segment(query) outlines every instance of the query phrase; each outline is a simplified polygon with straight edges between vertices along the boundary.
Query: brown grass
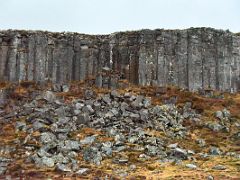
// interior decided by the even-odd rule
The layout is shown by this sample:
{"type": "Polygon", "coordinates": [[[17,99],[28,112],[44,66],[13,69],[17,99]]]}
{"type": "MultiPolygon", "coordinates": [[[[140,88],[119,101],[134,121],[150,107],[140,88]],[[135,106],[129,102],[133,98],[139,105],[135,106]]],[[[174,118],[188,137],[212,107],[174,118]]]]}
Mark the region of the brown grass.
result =
{"type": "MultiPolygon", "coordinates": [[[[238,159],[220,157],[211,159],[211,158],[204,161],[196,157],[198,166],[202,168],[194,171],[181,166],[170,164],[156,163],[156,159],[151,159],[142,163],[138,158],[140,152],[130,152],[125,152],[129,159],[129,164],[135,164],[138,168],[133,171],[129,171],[129,175],[127,179],[204,179],[211,174],[217,179],[236,179],[240,177],[239,168],[240,163],[238,159]],[[211,168],[217,164],[224,164],[228,169],[224,171],[216,171],[211,168]]],[[[189,92],[172,86],[163,88],[155,87],[142,87],[130,85],[128,82],[124,82],[127,88],[122,88],[118,89],[119,93],[131,92],[134,94],[139,94],[151,97],[153,104],[162,104],[171,97],[177,97],[177,106],[182,107],[185,102],[192,102],[193,108],[202,113],[201,123],[218,121],[214,115],[215,111],[227,108],[231,113],[236,122],[240,123],[240,93],[232,94],[224,93],[224,99],[212,98],[208,98],[195,93],[189,92]]],[[[196,152],[203,152],[202,148],[197,145],[196,139],[202,138],[206,140],[208,147],[213,146],[217,146],[223,151],[233,151],[240,152],[239,146],[240,142],[233,138],[234,134],[240,130],[234,127],[230,127],[230,133],[218,132],[214,132],[203,126],[188,121],[184,123],[191,131],[186,138],[179,141],[168,139],[169,142],[174,143],[178,142],[181,147],[194,150],[196,152]]],[[[10,169],[12,174],[19,177],[30,177],[34,179],[41,179],[47,176],[53,179],[71,179],[72,177],[68,177],[62,173],[56,172],[51,169],[36,169],[34,165],[24,163],[22,159],[18,159],[14,164],[11,164],[10,169]],[[24,174],[19,170],[25,170],[24,174]]],[[[97,167],[82,160],[82,154],[79,154],[79,159],[81,162],[81,167],[88,167],[92,170],[88,175],[79,177],[74,177],[76,179],[92,179],[95,177],[104,177],[108,175],[114,179],[121,179],[115,172],[116,169],[128,169],[128,165],[119,165],[112,163],[112,159],[105,159],[101,166],[97,167]]],[[[28,99],[31,92],[44,89],[32,82],[22,82],[16,85],[5,83],[0,83],[0,88],[7,88],[11,89],[11,103],[5,107],[8,112],[12,111],[12,103],[17,100],[28,99]]],[[[97,95],[109,92],[111,91],[108,89],[97,88],[83,82],[72,82],[70,91],[66,93],[57,93],[58,96],[64,97],[66,102],[71,102],[71,100],[84,97],[84,91],[91,87],[97,95]]],[[[14,121],[7,123],[2,123],[0,129],[1,131],[0,136],[1,146],[11,145],[16,137],[23,139],[26,137],[27,133],[15,133],[14,121]]],[[[106,136],[103,132],[90,128],[82,128],[81,130],[72,134],[72,136],[81,139],[87,136],[94,135],[98,135],[98,140],[102,142],[105,141],[112,141],[113,139],[106,136]]],[[[148,129],[148,134],[156,136],[164,140],[168,138],[161,132],[148,129]]],[[[38,131],[33,134],[36,138],[40,135],[38,131]]],[[[221,95],[221,92],[214,92],[215,96],[221,95]]],[[[36,146],[38,142],[28,142],[36,146]]],[[[208,148],[205,148],[204,152],[208,152],[208,148]]],[[[52,84],[47,84],[48,89],[52,84]]],[[[131,148],[134,145],[128,144],[131,148]]]]}

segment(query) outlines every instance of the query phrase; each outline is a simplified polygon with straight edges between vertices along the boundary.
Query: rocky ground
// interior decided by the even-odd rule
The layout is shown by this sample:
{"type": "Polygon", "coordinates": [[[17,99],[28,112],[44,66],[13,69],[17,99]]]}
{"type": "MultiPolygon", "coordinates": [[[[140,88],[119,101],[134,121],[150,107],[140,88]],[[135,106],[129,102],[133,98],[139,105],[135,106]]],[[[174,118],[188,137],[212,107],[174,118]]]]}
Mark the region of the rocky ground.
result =
{"type": "Polygon", "coordinates": [[[14,178],[57,179],[69,179],[73,178],[86,179],[210,179],[239,179],[240,172],[240,94],[232,94],[208,91],[196,93],[192,93],[171,87],[166,88],[146,87],[128,87],[124,89],[112,90],[98,89],[80,84],[60,87],[52,86],[42,88],[32,83],[24,83],[16,85],[1,84],[0,99],[0,179],[14,178]]]}

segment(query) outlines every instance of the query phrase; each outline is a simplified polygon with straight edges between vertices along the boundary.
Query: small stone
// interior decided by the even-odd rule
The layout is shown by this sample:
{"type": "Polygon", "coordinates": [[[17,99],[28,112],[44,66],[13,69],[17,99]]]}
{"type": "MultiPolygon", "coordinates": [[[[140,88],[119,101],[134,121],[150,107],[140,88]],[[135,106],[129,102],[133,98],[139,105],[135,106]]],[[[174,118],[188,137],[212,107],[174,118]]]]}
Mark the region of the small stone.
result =
{"type": "Polygon", "coordinates": [[[54,158],[43,157],[42,160],[43,165],[44,165],[48,167],[54,167],[55,163],[53,159],[54,158]]]}
{"type": "Polygon", "coordinates": [[[218,132],[224,129],[224,126],[221,125],[217,123],[211,123],[207,124],[207,127],[212,130],[216,132],[218,132]]]}
{"type": "Polygon", "coordinates": [[[65,107],[63,106],[60,107],[55,110],[55,114],[56,113],[58,117],[65,117],[66,116],[65,107]]]}
{"type": "Polygon", "coordinates": [[[147,108],[151,106],[151,98],[144,98],[143,103],[143,105],[146,109],[147,108]]]}
{"type": "Polygon", "coordinates": [[[100,153],[96,147],[88,147],[84,149],[83,152],[83,158],[86,162],[87,161],[97,164],[95,165],[100,165],[102,160],[102,158],[101,151],[100,153]]]}
{"type": "Polygon", "coordinates": [[[118,109],[114,108],[110,110],[113,115],[116,116],[117,116],[119,112],[118,109]]]}
{"type": "Polygon", "coordinates": [[[137,96],[136,99],[130,104],[135,108],[141,108],[143,105],[143,101],[144,97],[142,96],[137,96]]]}
{"type": "Polygon", "coordinates": [[[82,103],[76,103],[75,106],[76,109],[79,110],[83,108],[84,106],[84,104],[82,103]]]}
{"type": "Polygon", "coordinates": [[[149,113],[147,109],[141,109],[139,112],[140,117],[142,121],[147,121],[149,118],[149,113]]]}
{"type": "Polygon", "coordinates": [[[110,94],[113,99],[121,97],[120,96],[120,94],[115,90],[113,90],[113,92],[112,90],[110,94]]]}
{"type": "Polygon", "coordinates": [[[126,150],[126,146],[123,145],[115,147],[115,151],[120,152],[126,150]]]}
{"type": "Polygon", "coordinates": [[[72,160],[71,164],[72,162],[71,167],[72,171],[74,171],[74,172],[78,170],[79,168],[78,162],[79,163],[77,160],[72,159],[72,160]]]}
{"type": "Polygon", "coordinates": [[[62,125],[69,124],[70,118],[68,117],[63,117],[59,118],[57,123],[58,125],[62,125]]]}
{"type": "Polygon", "coordinates": [[[0,175],[6,174],[4,173],[7,171],[7,167],[9,163],[9,162],[12,160],[7,158],[1,157],[0,158],[0,175]]]}
{"type": "Polygon", "coordinates": [[[158,147],[149,145],[148,144],[145,148],[146,152],[146,154],[152,156],[156,156],[159,150],[158,147]]]}
{"type": "Polygon", "coordinates": [[[71,172],[72,171],[68,166],[64,164],[58,163],[56,166],[56,170],[64,172],[71,172]]]}
{"type": "Polygon", "coordinates": [[[88,173],[90,170],[91,169],[85,168],[80,168],[77,172],[76,170],[76,174],[80,175],[84,175],[88,173]]]}
{"type": "Polygon", "coordinates": [[[65,163],[69,163],[69,158],[64,156],[62,153],[58,153],[60,154],[55,155],[53,158],[56,163],[60,163],[61,164],[62,163],[67,164],[65,163]]]}
{"type": "Polygon", "coordinates": [[[146,160],[150,158],[148,155],[144,154],[140,154],[139,157],[141,159],[146,160]]]}
{"type": "Polygon", "coordinates": [[[119,141],[125,141],[125,136],[123,134],[119,133],[120,134],[116,134],[114,139],[116,142],[119,141]]]}
{"type": "Polygon", "coordinates": [[[54,142],[56,139],[56,137],[53,133],[49,132],[45,132],[41,134],[40,138],[40,142],[44,144],[46,144],[54,142]]]}
{"type": "Polygon", "coordinates": [[[140,117],[140,115],[135,113],[130,113],[130,117],[134,119],[139,119],[140,117]]]}
{"type": "Polygon", "coordinates": [[[196,140],[197,144],[201,147],[203,147],[207,144],[206,143],[204,139],[198,139],[196,140]]]}
{"type": "Polygon", "coordinates": [[[69,92],[70,88],[70,86],[68,85],[62,85],[62,88],[63,92],[69,92]]]}
{"type": "Polygon", "coordinates": [[[74,159],[78,156],[78,153],[74,152],[76,151],[71,151],[68,153],[68,157],[74,159]]]}
{"type": "Polygon", "coordinates": [[[230,118],[231,116],[231,114],[229,110],[225,109],[223,109],[222,112],[224,117],[226,118],[230,118]]]}
{"type": "Polygon", "coordinates": [[[133,136],[128,138],[128,142],[133,144],[137,142],[139,138],[137,136],[133,136]]]}
{"type": "Polygon", "coordinates": [[[125,92],[124,94],[124,98],[130,98],[131,96],[131,94],[129,92],[125,92]]]}
{"type": "Polygon", "coordinates": [[[16,129],[21,131],[26,130],[26,126],[27,127],[25,122],[19,121],[17,121],[16,124],[16,129]]]}
{"type": "Polygon", "coordinates": [[[202,159],[206,159],[210,156],[206,153],[198,153],[198,154],[202,159]]]}
{"type": "Polygon", "coordinates": [[[107,103],[105,104],[110,104],[111,102],[111,100],[109,96],[108,95],[104,95],[102,98],[103,102],[107,103]]]}
{"type": "Polygon", "coordinates": [[[94,109],[96,110],[100,110],[101,106],[101,103],[97,101],[96,100],[93,104],[94,109]]]}
{"type": "Polygon", "coordinates": [[[122,102],[120,106],[120,110],[123,112],[125,112],[129,107],[129,106],[126,102],[122,102]]]}
{"type": "Polygon", "coordinates": [[[109,111],[103,116],[106,118],[110,118],[114,117],[114,114],[110,111],[109,111]]]}
{"type": "Polygon", "coordinates": [[[70,150],[78,150],[76,151],[80,150],[80,143],[78,141],[70,140],[66,140],[65,143],[65,149],[70,150]]]}
{"type": "Polygon", "coordinates": [[[96,137],[97,136],[89,136],[87,137],[86,137],[82,140],[80,142],[82,145],[91,144],[95,141],[96,137]]]}
{"type": "Polygon", "coordinates": [[[90,90],[92,89],[87,89],[84,93],[85,99],[90,99],[94,97],[94,91],[90,90]]]}
{"type": "Polygon", "coordinates": [[[175,163],[175,165],[183,166],[183,161],[180,159],[175,159],[174,158],[173,163],[175,163]]]}
{"type": "Polygon", "coordinates": [[[94,113],[94,110],[91,105],[87,105],[82,108],[82,112],[92,114],[94,113]]]}
{"type": "Polygon", "coordinates": [[[106,71],[110,71],[112,70],[108,67],[106,66],[101,68],[103,69],[101,70],[106,71]]]}
{"type": "Polygon", "coordinates": [[[37,156],[44,157],[49,157],[52,155],[50,153],[46,152],[46,148],[45,150],[44,146],[40,148],[37,153],[39,155],[37,156]]]}
{"type": "Polygon", "coordinates": [[[107,142],[102,143],[102,145],[101,149],[104,154],[108,156],[112,156],[112,142],[109,141],[107,142]]]}
{"type": "Polygon", "coordinates": [[[90,118],[88,113],[83,113],[79,115],[78,116],[78,117],[76,121],[77,125],[83,124],[87,124],[89,122],[90,118]]]}
{"type": "Polygon", "coordinates": [[[194,155],[196,153],[192,150],[187,150],[187,154],[192,155],[194,155]]]}
{"type": "Polygon", "coordinates": [[[214,177],[210,175],[208,177],[207,175],[207,180],[214,180],[214,177]]]}
{"type": "Polygon", "coordinates": [[[62,88],[60,84],[54,84],[52,88],[53,91],[56,92],[61,92],[62,90],[62,88]]]}
{"type": "Polygon", "coordinates": [[[55,94],[51,91],[47,91],[43,94],[43,98],[49,102],[53,102],[57,99],[56,98],[55,94]]]}
{"type": "Polygon", "coordinates": [[[12,159],[3,157],[0,157],[0,162],[8,163],[12,161],[12,159]]]}
{"type": "Polygon", "coordinates": [[[186,150],[180,148],[176,148],[172,150],[172,155],[175,157],[183,159],[187,159],[188,155],[187,157],[187,153],[186,150]]]}
{"type": "MultiPolygon", "coordinates": [[[[54,131],[57,133],[63,133],[61,134],[65,133],[67,134],[71,131],[70,127],[64,126],[67,128],[59,128],[54,131]]],[[[72,131],[73,129],[75,127],[72,127],[72,131]]]]}
{"type": "Polygon", "coordinates": [[[113,128],[111,128],[107,130],[110,137],[111,136],[112,138],[112,136],[116,136],[117,134],[117,130],[113,128]]]}
{"type": "Polygon", "coordinates": [[[43,129],[46,125],[38,121],[35,121],[32,126],[35,131],[38,130],[43,129]]]}
{"type": "Polygon", "coordinates": [[[173,149],[174,149],[178,147],[178,143],[173,143],[175,144],[171,144],[166,147],[173,149]]]}
{"type": "Polygon", "coordinates": [[[0,175],[2,175],[6,172],[7,168],[8,167],[4,167],[0,166],[0,175]]]}
{"type": "Polygon", "coordinates": [[[196,165],[192,164],[186,164],[186,167],[192,169],[196,169],[198,167],[196,165]]]}
{"type": "MultiPolygon", "coordinates": [[[[79,115],[81,112],[81,111],[76,109],[75,111],[74,109],[74,115],[75,115],[79,115]]],[[[78,118],[75,116],[76,120],[78,118]]]]}
{"type": "Polygon", "coordinates": [[[217,165],[215,166],[211,169],[220,170],[225,170],[227,168],[225,166],[221,165],[217,165]]]}
{"type": "Polygon", "coordinates": [[[115,162],[120,164],[124,164],[128,163],[128,159],[124,158],[119,159],[115,160],[115,162]]]}
{"type": "Polygon", "coordinates": [[[215,113],[215,117],[221,120],[223,119],[223,115],[222,111],[216,111],[215,113]]]}
{"type": "Polygon", "coordinates": [[[219,148],[215,147],[211,147],[209,151],[210,154],[213,155],[221,155],[222,153],[219,148]]]}

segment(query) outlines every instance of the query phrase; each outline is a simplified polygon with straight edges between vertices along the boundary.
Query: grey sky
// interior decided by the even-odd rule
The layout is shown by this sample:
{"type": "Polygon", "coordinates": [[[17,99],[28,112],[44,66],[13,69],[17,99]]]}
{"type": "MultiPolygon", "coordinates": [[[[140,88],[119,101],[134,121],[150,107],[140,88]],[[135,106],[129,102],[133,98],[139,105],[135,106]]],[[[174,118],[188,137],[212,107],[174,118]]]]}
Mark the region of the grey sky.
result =
{"type": "Polygon", "coordinates": [[[61,31],[69,31],[92,34],[105,34],[119,31],[145,29],[143,28],[153,29],[160,28],[175,29],[179,29],[191,27],[203,27],[201,26],[211,27],[219,29],[228,29],[234,32],[240,32],[240,0],[0,0],[0,29],[27,29],[38,30],[61,31]]]}

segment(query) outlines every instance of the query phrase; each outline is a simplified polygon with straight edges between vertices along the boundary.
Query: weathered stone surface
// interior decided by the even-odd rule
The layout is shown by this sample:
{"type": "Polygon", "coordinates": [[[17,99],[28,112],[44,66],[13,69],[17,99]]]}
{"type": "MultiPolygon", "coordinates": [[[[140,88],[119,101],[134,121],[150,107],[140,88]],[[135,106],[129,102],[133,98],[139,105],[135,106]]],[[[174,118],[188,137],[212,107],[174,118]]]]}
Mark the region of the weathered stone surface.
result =
{"type": "Polygon", "coordinates": [[[9,81],[16,82],[25,80],[30,81],[34,81],[43,83],[47,81],[60,84],[64,91],[68,91],[68,87],[66,83],[77,80],[86,80],[93,77],[98,87],[117,88],[119,79],[125,79],[132,83],[142,85],[155,85],[162,86],[173,85],[193,91],[200,89],[210,89],[235,92],[240,90],[240,37],[226,31],[209,28],[192,28],[184,30],[165,30],[163,29],[113,33],[109,35],[86,35],[74,33],[54,33],[38,31],[21,31],[13,30],[1,31],[0,36],[0,81],[9,81]]]}
{"type": "Polygon", "coordinates": [[[218,170],[225,170],[227,168],[225,166],[221,165],[217,165],[215,166],[211,169],[218,170]]]}
{"type": "Polygon", "coordinates": [[[186,164],[186,167],[190,169],[196,169],[198,167],[196,165],[192,164],[186,164]]]}

